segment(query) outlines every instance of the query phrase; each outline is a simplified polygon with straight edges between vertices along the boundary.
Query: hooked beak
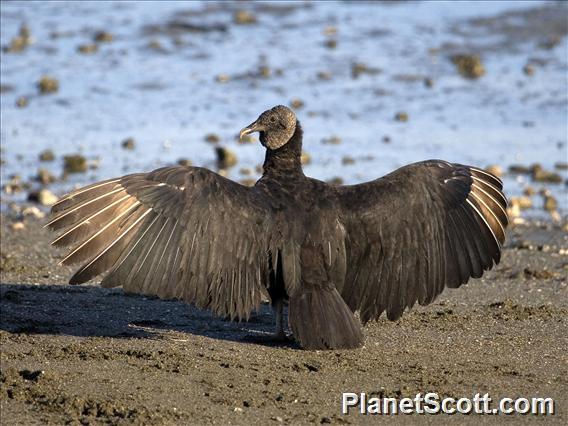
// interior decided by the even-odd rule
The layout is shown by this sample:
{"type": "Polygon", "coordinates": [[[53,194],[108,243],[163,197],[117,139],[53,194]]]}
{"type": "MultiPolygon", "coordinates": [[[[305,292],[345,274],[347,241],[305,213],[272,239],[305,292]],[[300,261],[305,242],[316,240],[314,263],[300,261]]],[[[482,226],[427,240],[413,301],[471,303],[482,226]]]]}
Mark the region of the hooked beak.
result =
{"type": "Polygon", "coordinates": [[[243,140],[242,139],[245,135],[250,134],[255,132],[259,132],[263,130],[261,126],[256,121],[241,130],[239,134],[239,140],[243,140]]]}

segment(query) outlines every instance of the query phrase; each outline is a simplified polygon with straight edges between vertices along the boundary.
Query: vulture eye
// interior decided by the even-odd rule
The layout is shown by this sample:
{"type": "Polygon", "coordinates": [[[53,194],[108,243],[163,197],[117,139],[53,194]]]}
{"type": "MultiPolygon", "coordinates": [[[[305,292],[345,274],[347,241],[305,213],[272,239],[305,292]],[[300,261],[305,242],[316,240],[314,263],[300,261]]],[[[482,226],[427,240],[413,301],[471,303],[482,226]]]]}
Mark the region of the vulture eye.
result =
{"type": "Polygon", "coordinates": [[[276,122],[276,117],[274,116],[270,116],[269,121],[272,123],[276,122]]]}

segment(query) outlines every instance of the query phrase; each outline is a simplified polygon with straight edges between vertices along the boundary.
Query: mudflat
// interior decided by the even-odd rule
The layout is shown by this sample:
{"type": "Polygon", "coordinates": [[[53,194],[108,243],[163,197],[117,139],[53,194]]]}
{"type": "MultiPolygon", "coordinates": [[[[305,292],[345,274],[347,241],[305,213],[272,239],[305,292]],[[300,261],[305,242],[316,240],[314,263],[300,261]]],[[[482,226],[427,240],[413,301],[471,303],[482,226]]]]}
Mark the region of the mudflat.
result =
{"type": "MultiPolygon", "coordinates": [[[[568,234],[565,226],[534,222],[510,229],[501,263],[483,277],[455,290],[447,290],[431,305],[410,310],[396,323],[382,319],[365,326],[366,342],[361,350],[307,352],[292,344],[276,345],[262,340],[273,328],[273,316],[267,304],[247,322],[232,323],[179,301],[166,301],[123,293],[121,289],[103,289],[95,285],[71,286],[64,284],[72,269],[56,266],[63,253],[48,246],[51,236],[39,220],[27,219],[24,229],[13,230],[11,218],[2,216],[0,328],[1,354],[0,402],[2,424],[103,424],[139,423],[150,424],[293,424],[306,423],[361,424],[378,422],[380,416],[362,415],[354,408],[347,416],[341,413],[342,392],[366,393],[370,396],[403,398],[429,392],[456,398],[488,393],[493,401],[505,397],[552,397],[555,401],[555,415],[546,417],[546,422],[565,423],[568,396],[568,282],[568,234]]],[[[389,420],[403,424],[444,422],[459,424],[538,421],[538,415],[458,415],[399,415],[389,420]]]]}

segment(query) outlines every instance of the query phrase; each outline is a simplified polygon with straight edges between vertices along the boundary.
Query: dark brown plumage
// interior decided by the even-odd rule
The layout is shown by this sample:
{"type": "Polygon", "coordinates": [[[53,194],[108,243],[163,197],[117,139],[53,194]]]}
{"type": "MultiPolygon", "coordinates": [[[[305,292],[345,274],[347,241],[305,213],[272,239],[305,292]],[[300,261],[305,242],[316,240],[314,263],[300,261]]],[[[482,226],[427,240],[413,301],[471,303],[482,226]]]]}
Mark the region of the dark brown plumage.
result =
{"type": "Polygon", "coordinates": [[[361,327],[354,314],[357,310],[363,323],[385,314],[394,321],[416,303],[429,304],[446,287],[457,287],[498,263],[507,225],[506,202],[500,179],[478,168],[434,160],[407,165],[382,178],[359,185],[335,186],[304,176],[301,165],[302,129],[293,112],[282,105],[267,111],[240,133],[260,132],[260,142],[267,148],[263,175],[253,187],[246,187],[200,167],[165,167],[149,173],[134,174],[93,184],[66,195],[52,207],[53,219],[46,225],[55,230],[65,230],[53,244],[74,246],[62,264],[82,263],[69,282],[73,284],[85,282],[104,272],[103,287],[123,286],[124,291],[181,299],[233,319],[246,319],[260,304],[263,293],[270,297],[277,314],[277,336],[283,336],[282,305],[289,298],[289,323],[296,340],[307,349],[356,348],[364,342],[361,327]]]}

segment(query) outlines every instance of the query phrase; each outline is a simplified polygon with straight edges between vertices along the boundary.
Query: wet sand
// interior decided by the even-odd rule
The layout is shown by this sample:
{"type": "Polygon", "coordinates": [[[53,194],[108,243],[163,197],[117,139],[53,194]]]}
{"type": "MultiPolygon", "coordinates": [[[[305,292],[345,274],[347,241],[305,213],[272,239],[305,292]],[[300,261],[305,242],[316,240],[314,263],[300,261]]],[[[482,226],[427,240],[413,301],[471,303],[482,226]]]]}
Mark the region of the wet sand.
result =
{"type": "MultiPolygon", "coordinates": [[[[489,393],[492,398],[541,396],[555,398],[557,415],[546,417],[546,422],[565,423],[568,383],[567,329],[568,323],[568,234],[557,225],[533,224],[511,229],[501,264],[486,275],[457,290],[447,290],[431,306],[415,308],[396,323],[382,319],[365,326],[366,344],[360,350],[316,352],[304,351],[293,345],[258,344],[258,339],[272,330],[273,317],[267,305],[247,323],[230,323],[183,303],[124,294],[120,289],[106,290],[93,285],[71,286],[64,284],[72,269],[55,266],[62,253],[49,247],[50,236],[39,221],[28,219],[25,230],[11,230],[12,219],[2,218],[0,327],[1,351],[0,405],[3,424],[122,424],[296,424],[300,423],[365,424],[381,420],[355,412],[341,416],[341,392],[365,392],[375,396],[412,397],[419,392],[437,392],[442,396],[471,397],[476,393],[489,393]]],[[[475,424],[479,422],[495,424],[535,421],[532,415],[498,416],[428,416],[406,415],[390,419],[398,424],[435,423],[475,424]]]]}

